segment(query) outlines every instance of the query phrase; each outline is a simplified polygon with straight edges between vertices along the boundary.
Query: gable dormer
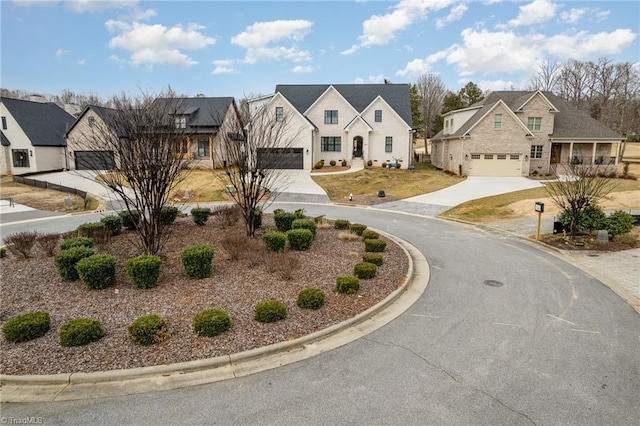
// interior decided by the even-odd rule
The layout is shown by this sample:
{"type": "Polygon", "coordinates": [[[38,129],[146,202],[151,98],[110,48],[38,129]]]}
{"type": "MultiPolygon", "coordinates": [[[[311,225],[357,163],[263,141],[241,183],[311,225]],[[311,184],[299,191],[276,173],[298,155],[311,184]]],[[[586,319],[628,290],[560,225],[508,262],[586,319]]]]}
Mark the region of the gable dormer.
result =
{"type": "Polygon", "coordinates": [[[555,114],[560,112],[541,91],[537,91],[531,93],[520,105],[516,107],[514,111],[532,134],[545,135],[545,136],[553,134],[554,128],[555,114]]]}
{"type": "Polygon", "coordinates": [[[318,97],[304,113],[307,118],[318,127],[330,128],[335,127],[336,131],[341,130],[348,124],[359,114],[355,109],[333,86],[329,86],[322,95],[318,97]]]}

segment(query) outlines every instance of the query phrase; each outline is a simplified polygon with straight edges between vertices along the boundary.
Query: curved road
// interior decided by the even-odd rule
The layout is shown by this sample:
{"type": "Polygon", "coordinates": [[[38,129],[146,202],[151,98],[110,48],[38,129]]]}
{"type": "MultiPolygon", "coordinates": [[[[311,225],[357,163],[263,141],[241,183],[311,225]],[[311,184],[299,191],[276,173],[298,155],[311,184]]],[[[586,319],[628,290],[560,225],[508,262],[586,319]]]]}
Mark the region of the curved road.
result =
{"type": "Polygon", "coordinates": [[[300,362],[247,377],[183,389],[105,399],[50,403],[2,404],[1,418],[41,417],[45,424],[109,425],[114,424],[300,424],[541,425],[636,425],[640,423],[640,316],[604,285],[576,268],[533,245],[513,237],[442,220],[370,209],[321,205],[280,204],[276,206],[291,210],[302,207],[311,216],[322,215],[364,223],[409,241],[425,255],[431,267],[431,280],[425,294],[400,317],[369,335],[340,348],[300,362]]]}

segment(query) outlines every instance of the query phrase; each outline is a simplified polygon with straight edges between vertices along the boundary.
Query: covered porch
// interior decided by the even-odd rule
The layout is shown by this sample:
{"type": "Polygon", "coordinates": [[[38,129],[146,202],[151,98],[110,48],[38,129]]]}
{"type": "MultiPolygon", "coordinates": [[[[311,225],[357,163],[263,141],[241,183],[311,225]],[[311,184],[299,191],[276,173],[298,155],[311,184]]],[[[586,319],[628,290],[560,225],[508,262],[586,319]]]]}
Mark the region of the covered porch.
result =
{"type": "Polygon", "coordinates": [[[622,141],[621,140],[575,141],[551,140],[550,166],[553,171],[557,170],[559,165],[574,165],[597,166],[598,170],[608,174],[617,172],[617,168],[622,141]]]}

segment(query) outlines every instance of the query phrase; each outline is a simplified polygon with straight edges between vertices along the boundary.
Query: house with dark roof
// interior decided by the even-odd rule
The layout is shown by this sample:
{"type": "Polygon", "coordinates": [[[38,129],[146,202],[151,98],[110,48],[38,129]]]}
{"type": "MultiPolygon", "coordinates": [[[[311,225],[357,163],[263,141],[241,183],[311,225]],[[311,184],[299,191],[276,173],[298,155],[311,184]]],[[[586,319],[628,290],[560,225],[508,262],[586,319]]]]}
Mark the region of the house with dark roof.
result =
{"type": "Polygon", "coordinates": [[[321,160],[328,164],[332,159],[338,163],[345,159],[348,164],[371,161],[375,166],[398,161],[406,167],[412,162],[413,127],[408,84],[319,84],[315,85],[277,85],[274,94],[248,101],[251,113],[269,114],[276,121],[288,120],[287,126],[296,130],[297,137],[292,146],[278,154],[290,157],[288,161],[279,161],[280,167],[311,170],[314,164],[321,160]]]}
{"type": "Polygon", "coordinates": [[[118,133],[114,126],[118,119],[117,115],[119,111],[109,108],[92,105],[86,106],[66,133],[67,147],[66,154],[67,168],[71,170],[93,170],[98,169],[109,170],[115,168],[116,164],[116,153],[106,147],[103,149],[95,144],[91,139],[92,132],[111,131],[118,133]]]}
{"type": "Polygon", "coordinates": [[[55,103],[47,102],[37,102],[8,98],[0,98],[1,137],[0,164],[0,173],[18,175],[30,173],[60,170],[65,169],[65,133],[76,119],[55,103]]]}
{"type": "Polygon", "coordinates": [[[623,137],[550,92],[532,91],[500,91],[490,93],[485,99],[467,108],[449,112],[443,116],[444,128],[432,138],[431,163],[439,169],[469,176],[527,176],[533,174],[563,173],[562,164],[578,164],[601,165],[605,172],[616,172],[619,155],[623,137]]]}

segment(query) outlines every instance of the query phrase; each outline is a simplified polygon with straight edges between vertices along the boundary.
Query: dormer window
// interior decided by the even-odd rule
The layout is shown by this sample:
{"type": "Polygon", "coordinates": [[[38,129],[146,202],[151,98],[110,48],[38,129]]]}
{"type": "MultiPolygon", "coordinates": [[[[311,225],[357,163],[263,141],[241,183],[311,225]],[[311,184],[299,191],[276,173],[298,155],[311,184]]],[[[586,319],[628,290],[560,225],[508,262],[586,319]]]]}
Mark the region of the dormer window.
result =
{"type": "Polygon", "coordinates": [[[175,128],[178,129],[186,129],[187,117],[185,116],[176,116],[175,119],[175,128]]]}

